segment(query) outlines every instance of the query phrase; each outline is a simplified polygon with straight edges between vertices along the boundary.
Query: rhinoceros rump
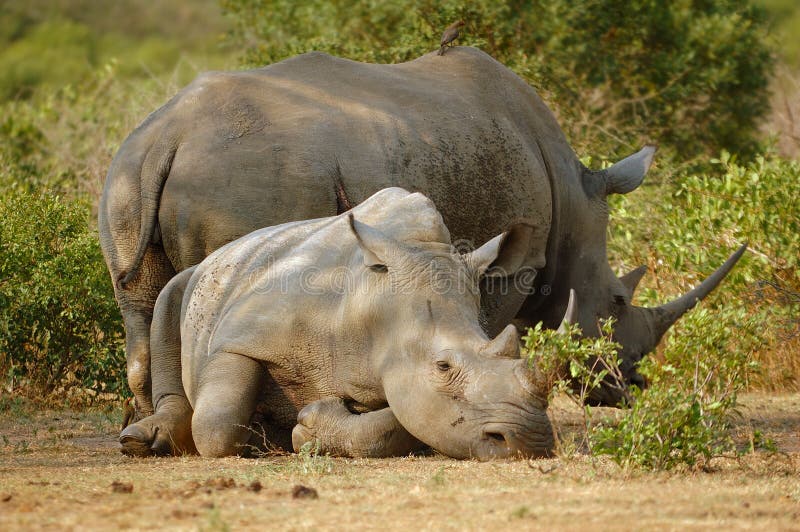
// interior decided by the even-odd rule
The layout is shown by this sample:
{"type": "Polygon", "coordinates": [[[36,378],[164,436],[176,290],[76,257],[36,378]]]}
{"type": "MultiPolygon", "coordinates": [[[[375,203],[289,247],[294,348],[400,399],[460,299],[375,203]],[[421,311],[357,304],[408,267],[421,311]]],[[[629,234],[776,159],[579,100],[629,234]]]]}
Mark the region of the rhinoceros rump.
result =
{"type": "Polygon", "coordinates": [[[405,455],[424,444],[452,457],[484,459],[517,455],[542,456],[549,453],[554,442],[543,399],[536,391],[533,373],[519,357],[519,338],[512,324],[491,341],[479,323],[480,278],[497,271],[514,272],[527,258],[527,249],[514,245],[514,235],[505,233],[464,256],[452,246],[447,228],[429,199],[394,187],[377,193],[345,215],[280,225],[255,231],[217,250],[200,264],[173,277],[156,302],[152,333],[153,385],[156,413],[126,428],[120,437],[124,452],[137,455],[199,451],[203,456],[222,456],[246,452],[253,433],[249,428],[257,412],[263,432],[276,442],[291,441],[295,450],[313,440],[323,452],[353,456],[405,455]]]}
{"type": "MultiPolygon", "coordinates": [[[[522,327],[542,321],[555,328],[566,309],[570,287],[576,288],[581,305],[578,321],[586,335],[597,335],[597,318],[615,316],[626,381],[640,382],[634,364],[654,347],[672,321],[719,282],[741,253],[735,255],[703,288],[669,309],[643,309],[630,305],[635,276],[617,279],[606,258],[607,194],[632,192],[641,182],[655,153],[650,146],[605,170],[592,171],[581,165],[554,118],[533,89],[511,71],[478,49],[454,46],[443,58],[430,53],[413,61],[394,65],[363,64],[318,53],[306,54],[253,71],[203,74],[150,116],[126,139],[110,167],[99,211],[99,235],[126,327],[128,379],[140,413],[152,413],[149,352],[150,320],[157,295],[174,274],[196,264],[220,246],[254,230],[290,221],[335,215],[385,187],[396,186],[426,194],[440,210],[454,241],[483,243],[518,220],[527,219],[536,229],[528,243],[527,272],[514,278],[509,291],[493,290],[492,281],[484,281],[482,303],[485,330],[492,337],[515,318],[522,327]],[[529,271],[538,271],[531,287],[529,271]]],[[[595,394],[593,401],[614,404],[621,394],[612,389],[595,394]]]]}

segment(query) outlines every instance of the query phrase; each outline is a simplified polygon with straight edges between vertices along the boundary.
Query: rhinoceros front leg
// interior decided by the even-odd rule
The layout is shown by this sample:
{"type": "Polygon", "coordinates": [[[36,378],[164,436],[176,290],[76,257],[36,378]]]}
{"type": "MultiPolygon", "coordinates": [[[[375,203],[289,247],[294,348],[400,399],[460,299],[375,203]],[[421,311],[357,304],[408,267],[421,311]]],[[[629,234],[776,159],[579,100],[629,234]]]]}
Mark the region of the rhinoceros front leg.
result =
{"type": "Polygon", "coordinates": [[[293,449],[297,452],[308,442],[312,442],[319,453],[339,456],[362,457],[378,457],[401,456],[421,449],[426,446],[406,431],[388,407],[380,410],[359,414],[350,412],[342,399],[333,397],[321,399],[306,406],[298,413],[298,423],[294,428],[292,434],[293,449]]]}

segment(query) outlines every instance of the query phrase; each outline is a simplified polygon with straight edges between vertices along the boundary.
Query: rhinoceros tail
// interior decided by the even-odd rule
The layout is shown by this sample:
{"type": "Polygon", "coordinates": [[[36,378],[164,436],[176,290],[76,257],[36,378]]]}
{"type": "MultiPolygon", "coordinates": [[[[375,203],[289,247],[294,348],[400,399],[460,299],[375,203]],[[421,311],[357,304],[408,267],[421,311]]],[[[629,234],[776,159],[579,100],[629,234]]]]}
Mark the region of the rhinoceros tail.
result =
{"type": "Polygon", "coordinates": [[[353,206],[348,196],[344,186],[340,163],[339,164],[338,157],[336,161],[336,166],[333,172],[334,191],[336,196],[337,210],[337,215],[341,214],[350,210],[353,206]]]}
{"type": "Polygon", "coordinates": [[[118,287],[122,289],[136,277],[140,268],[149,244],[156,239],[154,233],[156,228],[158,212],[163,188],[169,174],[174,157],[177,150],[177,142],[172,138],[165,139],[163,135],[148,151],[143,162],[140,177],[141,210],[140,215],[140,228],[137,245],[133,261],[117,278],[118,287]]]}

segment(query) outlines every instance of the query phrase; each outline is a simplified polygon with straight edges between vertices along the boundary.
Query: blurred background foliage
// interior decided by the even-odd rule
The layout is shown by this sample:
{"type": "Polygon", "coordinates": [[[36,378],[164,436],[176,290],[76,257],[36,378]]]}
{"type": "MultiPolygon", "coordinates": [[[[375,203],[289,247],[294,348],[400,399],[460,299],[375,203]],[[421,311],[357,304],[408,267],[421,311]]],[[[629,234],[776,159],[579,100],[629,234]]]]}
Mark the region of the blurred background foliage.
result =
{"type": "Polygon", "coordinates": [[[0,247],[0,335],[0,381],[6,392],[48,394],[72,387],[97,393],[120,392],[123,335],[109,280],[100,256],[95,227],[96,205],[109,162],[127,133],[202,70],[257,67],[309,50],[321,50],[362,61],[397,63],[436,49],[443,28],[460,17],[468,23],[459,44],[480,47],[532,84],[556,115],[576,152],[588,166],[600,167],[652,141],[660,146],[656,164],[643,187],[629,196],[613,198],[609,239],[610,261],[621,273],[642,263],[651,266],[637,297],[638,304],[653,304],[682,292],[713,270],[736,245],[747,240],[753,249],[705,306],[726,306],[722,326],[733,328],[755,316],[763,327],[760,347],[747,346],[762,371],[747,382],[752,388],[797,389],[800,376],[800,294],[797,262],[800,251],[800,171],[796,158],[800,144],[799,116],[800,6],[795,0],[629,0],[440,1],[422,0],[176,0],[171,2],[66,0],[8,0],[0,4],[0,198],[5,219],[0,247]],[[67,361],[55,380],[50,377],[54,359],[67,361]],[[73,270],[60,276],[54,273],[67,262],[73,270]]]}
{"type": "Polygon", "coordinates": [[[151,2],[143,0],[118,0],[111,2],[97,2],[93,0],[13,0],[0,3],[0,86],[0,100],[30,98],[37,89],[53,89],[68,84],[76,84],[91,76],[93,71],[113,58],[118,58],[118,75],[128,78],[169,75],[187,51],[206,68],[212,67],[220,40],[228,26],[221,16],[214,0],[203,0],[171,2],[151,2]]]}
{"type": "Polygon", "coordinates": [[[431,50],[443,28],[459,18],[467,23],[461,43],[480,47],[535,86],[548,101],[556,102],[560,120],[572,140],[601,153],[610,153],[648,138],[671,147],[685,157],[716,152],[721,148],[752,153],[755,148],[754,124],[767,108],[767,85],[771,62],[763,11],[738,0],[660,2],[655,0],[591,0],[576,2],[560,0],[477,0],[469,3],[453,0],[406,0],[375,2],[309,0],[304,2],[290,1],[221,0],[222,5],[236,23],[232,36],[245,48],[245,66],[258,66],[314,49],[363,61],[391,63],[410,60],[431,50]]]}

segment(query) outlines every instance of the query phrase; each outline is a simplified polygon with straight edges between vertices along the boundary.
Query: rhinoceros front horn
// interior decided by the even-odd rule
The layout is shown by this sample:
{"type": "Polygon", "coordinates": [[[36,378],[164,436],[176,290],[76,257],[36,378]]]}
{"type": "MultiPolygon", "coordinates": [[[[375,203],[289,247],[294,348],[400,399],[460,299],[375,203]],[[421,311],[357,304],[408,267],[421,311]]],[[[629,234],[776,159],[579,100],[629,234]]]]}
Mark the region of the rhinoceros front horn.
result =
{"type": "Polygon", "coordinates": [[[712,274],[699,285],[684,295],[670,302],[658,307],[641,309],[646,312],[651,323],[654,336],[651,349],[658,343],[665,332],[683,315],[718,286],[738,261],[747,249],[746,242],[734,253],[712,274]]]}

